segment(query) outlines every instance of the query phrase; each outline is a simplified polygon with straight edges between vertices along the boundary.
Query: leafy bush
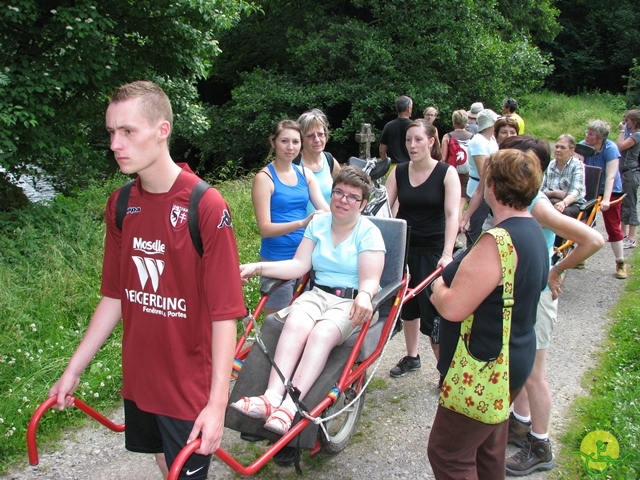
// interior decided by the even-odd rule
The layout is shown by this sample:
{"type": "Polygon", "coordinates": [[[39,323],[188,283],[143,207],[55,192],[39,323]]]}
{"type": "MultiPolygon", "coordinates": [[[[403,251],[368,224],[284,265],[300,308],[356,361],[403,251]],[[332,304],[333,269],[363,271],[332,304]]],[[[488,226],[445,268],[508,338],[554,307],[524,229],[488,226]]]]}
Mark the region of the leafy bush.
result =
{"type": "MultiPolygon", "coordinates": [[[[212,77],[200,86],[203,97],[211,106],[208,113],[213,129],[198,143],[202,167],[213,174],[231,159],[244,169],[250,171],[263,164],[269,148],[267,138],[273,125],[282,118],[297,118],[304,110],[319,107],[330,117],[332,135],[327,149],[343,161],[359,152],[353,136],[364,122],[371,123],[378,136],[385,123],[396,116],[394,102],[399,95],[406,94],[414,98],[414,117],[419,117],[428,105],[437,105],[441,112],[442,125],[446,125],[453,110],[463,108],[478,100],[498,111],[504,96],[518,96],[536,89],[550,72],[549,61],[530,41],[531,36],[516,23],[512,24],[503,4],[470,1],[452,6],[433,0],[364,0],[290,3],[265,0],[262,4],[265,14],[248,17],[221,38],[222,54],[214,60],[212,77]],[[508,36],[501,33],[507,27],[511,30],[508,36]],[[278,35],[265,35],[275,30],[278,35]]],[[[552,12],[535,19],[538,25],[554,23],[552,12]]],[[[533,7],[528,1],[519,15],[533,7]]]]}

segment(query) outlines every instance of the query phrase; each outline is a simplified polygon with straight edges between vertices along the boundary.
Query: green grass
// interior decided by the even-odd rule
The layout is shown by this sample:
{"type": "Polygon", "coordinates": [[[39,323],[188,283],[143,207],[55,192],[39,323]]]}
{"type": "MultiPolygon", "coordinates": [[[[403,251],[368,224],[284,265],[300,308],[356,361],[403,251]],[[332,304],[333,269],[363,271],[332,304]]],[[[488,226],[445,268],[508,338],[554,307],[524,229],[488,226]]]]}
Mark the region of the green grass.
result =
{"type": "MultiPolygon", "coordinates": [[[[0,471],[12,459],[24,457],[26,424],[35,407],[46,398],[48,389],[61,373],[83,334],[93,309],[98,301],[104,227],[102,220],[106,191],[122,183],[122,177],[99,189],[90,189],[75,199],[59,198],[50,208],[34,205],[27,210],[0,215],[0,326],[2,333],[0,337],[0,431],[1,442],[0,471]]],[[[120,355],[120,333],[118,330],[105,344],[82,379],[77,393],[98,408],[112,407],[118,399],[121,382],[120,355]]],[[[41,440],[47,440],[64,426],[75,423],[83,416],[75,409],[63,412],[50,414],[43,420],[41,440]]]]}
{"type": "MultiPolygon", "coordinates": [[[[640,471],[640,306],[638,294],[640,290],[640,278],[634,274],[640,267],[640,258],[637,252],[629,259],[631,275],[622,297],[612,312],[613,323],[603,350],[593,361],[593,367],[583,378],[583,386],[589,392],[587,397],[579,397],[572,406],[572,420],[568,430],[561,438],[563,446],[559,456],[560,467],[554,470],[553,479],[583,479],[594,478],[588,474],[581,456],[570,452],[579,451],[582,440],[588,433],[600,430],[613,434],[619,445],[619,459],[632,452],[635,456],[611,467],[602,478],[621,480],[638,478],[640,471]]],[[[605,463],[599,461],[598,466],[605,467],[605,463]]]]}
{"type": "Polygon", "coordinates": [[[583,94],[571,97],[550,92],[541,92],[530,94],[518,99],[521,106],[518,111],[525,120],[525,133],[553,141],[562,133],[570,133],[579,141],[583,140],[587,124],[592,120],[601,119],[609,122],[613,133],[614,141],[617,127],[627,109],[623,97],[604,93],[597,93],[583,94]]]}

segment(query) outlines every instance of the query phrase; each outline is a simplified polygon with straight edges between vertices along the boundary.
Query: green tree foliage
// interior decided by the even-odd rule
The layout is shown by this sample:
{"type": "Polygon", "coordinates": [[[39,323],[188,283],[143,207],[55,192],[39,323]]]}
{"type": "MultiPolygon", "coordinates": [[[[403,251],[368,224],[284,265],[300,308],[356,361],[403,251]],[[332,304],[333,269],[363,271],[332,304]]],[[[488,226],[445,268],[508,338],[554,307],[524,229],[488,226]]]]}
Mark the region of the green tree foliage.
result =
{"type": "Polygon", "coordinates": [[[529,0],[507,1],[468,0],[457,2],[440,2],[433,0],[354,0],[300,1],[264,0],[260,3],[265,15],[250,16],[220,38],[223,53],[214,61],[213,76],[199,88],[209,105],[213,131],[200,146],[202,158],[209,169],[216,169],[232,160],[237,167],[252,168],[264,161],[268,148],[267,135],[275,121],[284,117],[295,118],[308,108],[319,107],[328,114],[332,128],[331,150],[342,160],[358,152],[353,139],[362,122],[373,123],[378,134],[384,123],[394,117],[394,101],[399,94],[407,94],[415,98],[414,116],[419,116],[427,105],[437,104],[446,123],[454,109],[466,108],[475,100],[497,109],[505,96],[517,96],[535,89],[550,72],[549,62],[532,43],[532,39],[551,39],[558,29],[551,2],[529,0]]]}
{"type": "Polygon", "coordinates": [[[183,139],[187,141],[206,130],[208,123],[199,104],[195,83],[208,75],[212,59],[220,52],[216,36],[236,24],[242,14],[253,11],[255,6],[243,0],[157,0],[153,1],[103,0],[62,0],[55,2],[36,0],[11,0],[0,7],[0,157],[0,166],[15,173],[36,166],[55,176],[59,183],[68,185],[74,180],[86,180],[103,162],[108,145],[104,129],[104,109],[107,96],[117,85],[139,79],[152,79],[163,85],[171,96],[176,115],[175,138],[178,143],[183,139]]]}
{"type": "Polygon", "coordinates": [[[640,10],[633,0],[614,0],[607,2],[601,2],[594,0],[558,0],[557,5],[561,12],[559,19],[562,29],[555,41],[543,48],[554,56],[555,74],[547,80],[548,86],[557,91],[570,94],[585,91],[599,90],[615,93],[622,93],[627,85],[627,77],[634,64],[634,59],[640,58],[640,38],[637,33],[640,22],[640,10]]]}

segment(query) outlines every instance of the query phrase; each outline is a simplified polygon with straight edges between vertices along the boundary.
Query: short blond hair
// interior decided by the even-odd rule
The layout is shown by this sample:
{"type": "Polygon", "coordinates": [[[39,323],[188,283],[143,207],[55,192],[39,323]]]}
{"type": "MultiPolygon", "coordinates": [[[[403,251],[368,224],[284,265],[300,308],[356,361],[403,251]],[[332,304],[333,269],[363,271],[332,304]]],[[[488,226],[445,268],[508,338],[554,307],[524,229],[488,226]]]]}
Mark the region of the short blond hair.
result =
{"type": "Polygon", "coordinates": [[[452,123],[455,128],[465,129],[468,125],[468,114],[466,110],[462,109],[452,112],[452,123]]]}
{"type": "Polygon", "coordinates": [[[138,99],[143,114],[152,125],[161,120],[167,120],[172,128],[173,126],[173,116],[171,104],[169,99],[165,92],[156,84],[150,81],[136,81],[122,85],[115,90],[110,97],[109,102],[110,105],[132,99],[138,99]]]}

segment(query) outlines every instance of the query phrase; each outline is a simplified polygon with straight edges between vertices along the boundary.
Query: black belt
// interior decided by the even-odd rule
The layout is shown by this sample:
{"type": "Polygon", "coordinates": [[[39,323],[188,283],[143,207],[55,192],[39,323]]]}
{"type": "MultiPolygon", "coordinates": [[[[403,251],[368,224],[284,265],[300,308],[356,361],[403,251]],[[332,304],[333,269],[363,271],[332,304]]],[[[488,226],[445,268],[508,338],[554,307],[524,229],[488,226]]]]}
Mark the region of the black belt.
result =
{"type": "Polygon", "coordinates": [[[472,176],[470,174],[469,178],[475,180],[475,181],[480,182],[480,179],[472,176]]]}
{"type": "Polygon", "coordinates": [[[334,295],[341,298],[354,299],[358,294],[358,290],[351,287],[330,287],[317,284],[314,284],[314,286],[326,292],[334,295]]]}
{"type": "Polygon", "coordinates": [[[632,167],[630,168],[621,170],[621,173],[636,172],[640,171],[640,167],[632,167]]]}

